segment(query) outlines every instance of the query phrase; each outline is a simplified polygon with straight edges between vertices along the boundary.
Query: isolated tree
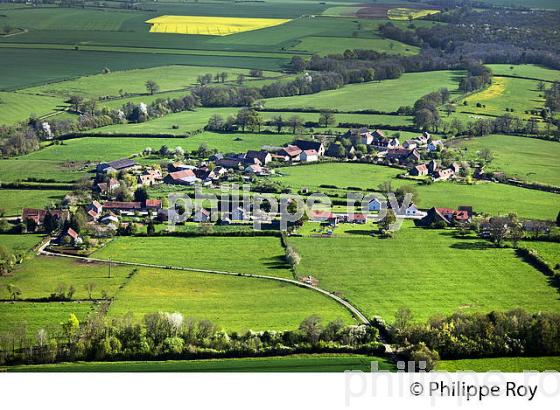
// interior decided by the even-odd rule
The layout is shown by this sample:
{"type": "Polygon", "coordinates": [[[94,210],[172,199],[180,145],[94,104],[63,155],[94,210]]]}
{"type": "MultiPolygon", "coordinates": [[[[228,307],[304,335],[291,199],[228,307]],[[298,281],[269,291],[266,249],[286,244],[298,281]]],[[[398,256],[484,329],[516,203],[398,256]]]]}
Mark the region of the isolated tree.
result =
{"type": "Polygon", "coordinates": [[[148,221],[147,228],[147,235],[149,236],[153,236],[155,233],[155,228],[154,223],[151,219],[148,221]]]}
{"type": "Polygon", "coordinates": [[[216,131],[220,131],[224,129],[225,121],[223,117],[219,114],[215,113],[209,119],[206,128],[207,130],[216,131]]]}
{"type": "Polygon", "coordinates": [[[326,128],[327,127],[335,125],[336,121],[335,114],[330,110],[322,110],[320,113],[319,121],[319,125],[326,128]]]}
{"type": "Polygon", "coordinates": [[[4,246],[0,244],[0,277],[10,272],[13,268],[16,262],[16,258],[14,254],[4,246]]]}
{"type": "Polygon", "coordinates": [[[258,78],[263,77],[263,71],[259,69],[252,69],[251,71],[250,69],[250,74],[248,74],[252,77],[254,77],[258,78]]]}
{"type": "Polygon", "coordinates": [[[304,120],[301,116],[295,115],[294,115],[289,118],[287,123],[292,130],[292,134],[294,134],[303,126],[304,120]]]}
{"type": "Polygon", "coordinates": [[[96,283],[91,282],[84,285],[84,289],[87,291],[88,295],[88,299],[92,300],[93,299],[92,296],[93,292],[96,288],[96,283]]]}
{"type": "Polygon", "coordinates": [[[272,118],[271,123],[276,129],[278,133],[281,133],[282,130],[285,124],[285,123],[282,116],[281,115],[277,115],[272,118]]]}
{"type": "Polygon", "coordinates": [[[478,156],[484,163],[488,164],[493,161],[494,157],[494,156],[491,150],[487,148],[484,148],[479,151],[478,156]]]}
{"type": "Polygon", "coordinates": [[[245,81],[245,75],[241,74],[238,75],[236,80],[237,84],[242,85],[245,81]]]}
{"type": "Polygon", "coordinates": [[[539,81],[537,84],[537,90],[541,92],[545,90],[546,86],[546,85],[543,81],[539,81]]]}
{"type": "Polygon", "coordinates": [[[68,102],[70,103],[73,111],[78,112],[80,111],[81,104],[83,103],[84,99],[82,96],[76,95],[71,95],[69,98],[68,102]]]}
{"type": "Polygon", "coordinates": [[[291,267],[293,269],[300,263],[301,259],[301,257],[297,251],[297,250],[290,246],[286,246],[286,260],[287,262],[291,267]]]}
{"type": "Polygon", "coordinates": [[[160,89],[159,85],[153,80],[147,80],[145,84],[146,88],[150,95],[152,95],[158,92],[160,89]]]}
{"type": "Polygon", "coordinates": [[[509,232],[509,227],[510,219],[507,217],[497,216],[490,219],[488,225],[488,233],[490,238],[496,245],[501,246],[506,238],[509,232]]]}

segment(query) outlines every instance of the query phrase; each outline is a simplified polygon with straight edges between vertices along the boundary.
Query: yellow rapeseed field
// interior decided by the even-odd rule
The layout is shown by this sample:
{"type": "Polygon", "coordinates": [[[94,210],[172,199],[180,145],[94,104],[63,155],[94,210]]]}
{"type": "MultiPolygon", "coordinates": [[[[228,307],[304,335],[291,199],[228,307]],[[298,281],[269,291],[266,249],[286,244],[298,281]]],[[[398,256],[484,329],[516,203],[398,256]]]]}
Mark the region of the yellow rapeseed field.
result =
{"type": "Polygon", "coordinates": [[[431,9],[422,9],[400,8],[395,8],[388,10],[387,14],[390,19],[397,20],[407,20],[410,18],[415,19],[427,16],[427,15],[436,14],[440,12],[439,10],[431,9]]]}
{"type": "Polygon", "coordinates": [[[224,36],[247,31],[255,30],[287,23],[290,19],[252,18],[220,17],[194,16],[172,16],[164,15],[145,21],[152,25],[150,31],[154,33],[172,33],[196,35],[205,35],[224,36]]]}

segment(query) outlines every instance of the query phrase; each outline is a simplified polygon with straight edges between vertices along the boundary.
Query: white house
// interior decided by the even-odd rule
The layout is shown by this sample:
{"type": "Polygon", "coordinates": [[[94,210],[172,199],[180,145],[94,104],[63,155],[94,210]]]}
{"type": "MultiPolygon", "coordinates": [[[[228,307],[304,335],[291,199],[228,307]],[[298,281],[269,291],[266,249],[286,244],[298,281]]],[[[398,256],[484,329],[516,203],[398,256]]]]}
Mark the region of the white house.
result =
{"type": "Polygon", "coordinates": [[[387,148],[391,149],[395,149],[400,147],[400,143],[398,139],[399,138],[392,138],[388,143],[387,148]]]}
{"type": "Polygon", "coordinates": [[[318,161],[319,157],[318,153],[317,151],[313,149],[308,149],[310,150],[304,150],[300,155],[300,160],[303,162],[314,162],[318,161]]]}

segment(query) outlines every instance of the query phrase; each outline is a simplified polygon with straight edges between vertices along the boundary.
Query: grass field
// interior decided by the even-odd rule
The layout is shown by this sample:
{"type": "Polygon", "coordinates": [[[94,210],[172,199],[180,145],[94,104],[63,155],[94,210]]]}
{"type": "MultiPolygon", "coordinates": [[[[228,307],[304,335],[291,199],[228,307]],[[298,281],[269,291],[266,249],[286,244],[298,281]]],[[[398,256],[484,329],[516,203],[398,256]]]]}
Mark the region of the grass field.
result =
{"type": "Polygon", "coordinates": [[[560,156],[560,144],[556,142],[546,141],[535,139],[501,135],[492,135],[479,138],[474,138],[460,142],[459,147],[467,149],[467,158],[476,158],[477,152],[483,149],[488,149],[494,154],[494,159],[486,169],[491,170],[497,170],[505,172],[508,176],[531,182],[536,182],[553,185],[560,186],[560,165],[557,160],[560,156]]]}
{"type": "Polygon", "coordinates": [[[145,22],[151,24],[150,33],[169,33],[193,35],[202,35],[225,36],[243,32],[262,29],[286,23],[287,19],[242,18],[219,17],[203,16],[173,16],[165,15],[148,20],[145,22]]]}
{"type": "Polygon", "coordinates": [[[553,268],[560,264],[560,243],[555,242],[533,241],[525,241],[521,242],[521,246],[525,248],[536,250],[539,256],[549,263],[553,268]]]}
{"type": "Polygon", "coordinates": [[[320,109],[325,108],[334,108],[342,111],[363,110],[375,110],[389,112],[396,111],[400,106],[413,105],[416,100],[422,96],[445,86],[451,91],[456,91],[461,73],[452,71],[433,71],[435,72],[412,73],[404,74],[400,78],[378,82],[348,85],[340,89],[324,91],[319,93],[301,96],[273,98],[264,100],[266,108],[283,108],[287,109],[309,107],[320,109]]]}
{"type": "Polygon", "coordinates": [[[291,278],[292,274],[284,260],[284,251],[281,246],[279,238],[271,237],[207,237],[185,238],[175,237],[141,238],[120,237],[114,240],[105,247],[91,255],[97,258],[156,264],[188,267],[198,269],[210,269],[246,273],[250,273],[291,278]]]}
{"type": "Polygon", "coordinates": [[[465,112],[484,115],[487,114],[500,116],[506,114],[505,108],[514,109],[512,115],[524,119],[530,119],[532,115],[524,112],[528,110],[542,110],[544,103],[544,98],[539,96],[540,92],[536,89],[536,81],[518,78],[513,78],[494,76],[492,84],[487,88],[479,92],[470,95],[459,102],[457,109],[458,112],[465,112]],[[483,104],[483,107],[477,107],[477,103],[483,104]],[[463,105],[463,101],[467,101],[468,106],[463,105]]]}
{"type": "Polygon", "coordinates": [[[245,134],[241,133],[231,134],[221,134],[206,132],[187,138],[164,138],[156,137],[150,138],[120,137],[87,137],[72,139],[64,141],[64,145],[54,145],[21,158],[33,160],[45,160],[108,161],[141,153],[145,148],[150,147],[154,150],[158,150],[161,146],[166,145],[172,149],[180,145],[187,152],[195,150],[202,144],[206,143],[210,149],[214,148],[222,152],[243,152],[249,149],[258,149],[265,145],[280,146],[292,140],[293,136],[289,134],[245,134]]]}
{"type": "Polygon", "coordinates": [[[546,192],[521,188],[503,184],[491,183],[481,183],[474,185],[467,185],[452,183],[435,183],[428,186],[418,186],[417,190],[421,199],[420,205],[425,208],[433,206],[455,208],[460,205],[472,205],[475,212],[486,213],[494,215],[515,212],[522,217],[540,219],[554,220],[558,212],[558,195],[546,192]]]}
{"type": "Polygon", "coordinates": [[[547,278],[540,272],[516,257],[513,249],[497,249],[490,247],[487,242],[476,239],[456,240],[450,231],[426,230],[412,227],[407,222],[393,239],[382,239],[365,236],[330,238],[290,238],[289,242],[301,253],[302,260],[297,269],[299,275],[312,275],[319,279],[321,287],[341,294],[360,308],[369,316],[378,315],[390,322],[399,307],[410,307],[416,321],[423,321],[436,314],[449,314],[457,311],[468,312],[486,312],[520,307],[532,312],[545,311],[560,312],[560,303],[557,291],[547,283],[547,278]]]}
{"type": "Polygon", "coordinates": [[[483,0],[487,3],[502,6],[506,6],[527,7],[533,8],[552,9],[560,9],[560,4],[555,0],[483,0]]]}
{"type": "Polygon", "coordinates": [[[281,176],[272,178],[279,181],[292,188],[303,187],[319,189],[320,185],[326,184],[335,186],[339,188],[355,187],[376,189],[378,185],[388,180],[399,182],[395,180],[397,175],[402,174],[404,171],[388,167],[368,164],[336,163],[326,163],[314,165],[285,167],[275,170],[281,176]]]}
{"type": "Polygon", "coordinates": [[[377,357],[360,355],[347,355],[321,354],[319,355],[298,355],[278,357],[202,360],[178,361],[164,361],[142,362],[138,361],[118,362],[87,362],[65,363],[50,365],[39,365],[17,366],[7,368],[8,371],[12,372],[342,372],[348,370],[353,370],[367,372],[371,371],[371,361],[377,361],[380,370],[395,370],[394,365],[385,359],[377,357]]]}
{"type": "Polygon", "coordinates": [[[95,283],[95,288],[91,296],[95,299],[101,298],[104,291],[110,298],[116,294],[120,286],[125,283],[133,268],[129,266],[111,266],[111,275],[109,279],[109,265],[99,263],[90,263],[64,258],[38,256],[24,262],[11,272],[9,276],[0,277],[0,298],[8,299],[10,297],[4,285],[13,284],[19,287],[22,292],[21,298],[44,298],[55,292],[56,288],[61,284],[68,286],[74,286],[75,290],[74,299],[88,299],[89,295],[85,288],[86,284],[95,283]]]}
{"type": "MultiPolygon", "coordinates": [[[[42,235],[38,234],[15,235],[7,234],[0,234],[0,245],[4,246],[9,249],[14,253],[18,254],[22,254],[27,252],[30,250],[41,241],[42,235]]],[[[3,278],[0,276],[0,284],[1,282],[3,278]]]]}
{"type": "MultiPolygon", "coordinates": [[[[133,278],[119,294],[109,311],[110,316],[118,316],[133,312],[139,320],[144,313],[163,311],[183,313],[187,317],[210,320],[229,331],[264,330],[279,330],[296,329],[303,320],[312,314],[317,314],[326,321],[340,319],[347,323],[355,323],[351,315],[344,307],[318,293],[289,284],[267,280],[193,272],[141,268],[140,272],[133,278]]],[[[226,269],[230,265],[225,257],[221,268],[226,269]]]]}
{"type": "Polygon", "coordinates": [[[518,65],[496,64],[487,64],[486,66],[492,70],[493,74],[498,76],[505,75],[526,78],[531,78],[546,81],[556,81],[560,80],[560,71],[547,68],[535,65],[528,64],[518,65]]]}
{"type": "Polygon", "coordinates": [[[63,99],[55,97],[30,94],[11,92],[0,92],[0,124],[12,124],[26,120],[33,114],[40,117],[53,112],[62,110],[67,107],[63,99]]]}
{"type": "Polygon", "coordinates": [[[48,331],[58,331],[60,323],[67,320],[69,315],[73,313],[77,316],[79,320],[83,320],[95,308],[90,302],[54,302],[44,303],[22,302],[0,302],[0,332],[9,330],[24,326],[29,337],[34,337],[37,331],[42,328],[48,331]]]}
{"type": "Polygon", "coordinates": [[[341,53],[348,49],[369,49],[394,54],[408,55],[417,54],[420,48],[403,43],[382,38],[369,38],[325,37],[311,36],[305,37],[295,46],[290,48],[292,50],[304,51],[312,53],[316,53],[322,55],[341,53]]]}
{"type": "MultiPolygon", "coordinates": [[[[27,89],[23,92],[66,97],[73,95],[78,95],[88,98],[104,96],[120,96],[121,92],[131,94],[147,94],[145,84],[147,80],[154,80],[159,86],[161,92],[183,89],[197,84],[197,77],[202,74],[210,73],[214,75],[223,72],[227,72],[229,82],[235,81],[238,74],[244,74],[249,81],[249,71],[245,69],[240,69],[217,67],[191,66],[172,65],[168,66],[121,71],[82,77],[77,79],[44,85],[27,89]]],[[[263,75],[267,78],[278,77],[280,73],[272,72],[264,72],[263,75]]]]}
{"type": "Polygon", "coordinates": [[[438,362],[436,368],[438,371],[459,372],[463,371],[486,372],[496,371],[517,373],[527,371],[537,371],[541,372],[548,371],[560,371],[560,357],[556,356],[550,357],[514,357],[494,358],[474,359],[452,360],[443,360],[438,362]]]}
{"type": "Polygon", "coordinates": [[[77,180],[86,174],[87,166],[82,162],[63,161],[53,160],[29,160],[26,155],[15,159],[4,159],[0,160],[0,182],[10,182],[21,181],[30,178],[34,178],[40,180],[53,180],[59,182],[72,182],[77,180]]]}
{"type": "Polygon", "coordinates": [[[53,203],[60,201],[66,193],[66,191],[58,190],[27,190],[5,189],[0,189],[0,208],[4,208],[7,216],[14,216],[21,215],[21,211],[23,207],[27,207],[42,208],[53,203]]]}

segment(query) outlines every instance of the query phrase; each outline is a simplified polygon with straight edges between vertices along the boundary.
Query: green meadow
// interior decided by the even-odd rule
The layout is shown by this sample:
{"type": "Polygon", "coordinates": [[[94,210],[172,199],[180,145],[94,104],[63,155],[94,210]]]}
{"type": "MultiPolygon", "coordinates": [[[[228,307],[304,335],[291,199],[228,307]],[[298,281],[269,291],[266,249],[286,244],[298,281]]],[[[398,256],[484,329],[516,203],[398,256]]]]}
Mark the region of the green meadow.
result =
{"type": "Polygon", "coordinates": [[[284,109],[297,108],[336,109],[341,111],[372,110],[388,112],[396,111],[400,106],[413,105],[415,101],[424,95],[445,87],[453,92],[457,90],[459,78],[462,74],[461,72],[447,71],[431,71],[433,72],[411,73],[404,74],[400,78],[360,84],[351,84],[339,89],[324,91],[319,93],[300,96],[272,98],[264,101],[266,108],[280,108],[284,109]]]}
{"type": "Polygon", "coordinates": [[[560,144],[556,142],[512,136],[498,135],[491,135],[478,138],[472,138],[468,140],[462,140],[457,147],[466,149],[468,158],[476,158],[476,154],[483,149],[488,149],[493,153],[494,159],[486,169],[491,170],[503,171],[506,175],[526,181],[560,186],[560,164],[558,160],[560,156],[560,144]]]}
{"type": "Polygon", "coordinates": [[[0,92],[0,124],[13,124],[18,122],[27,120],[32,114],[41,117],[54,112],[64,110],[67,106],[61,98],[56,97],[16,92],[0,92]]]}
{"type": "Polygon", "coordinates": [[[384,38],[373,38],[321,37],[309,36],[311,37],[305,37],[295,46],[289,49],[294,50],[303,51],[323,55],[344,53],[346,49],[372,49],[380,52],[384,52],[392,54],[409,55],[418,54],[420,48],[396,41],[389,40],[384,38]]]}
{"type": "Polygon", "coordinates": [[[315,355],[295,355],[275,357],[226,359],[167,361],[138,361],[116,362],[83,362],[40,365],[26,365],[9,367],[7,370],[11,372],[291,372],[342,372],[351,370],[367,372],[371,371],[371,362],[376,361],[380,370],[394,370],[396,366],[384,358],[361,355],[331,354],[319,354],[315,355]]]}
{"type": "Polygon", "coordinates": [[[545,311],[560,312],[560,303],[557,290],[550,286],[545,275],[515,256],[514,249],[499,249],[480,239],[457,240],[451,230],[429,230],[412,227],[410,223],[404,223],[393,239],[383,239],[360,235],[352,237],[320,238],[290,238],[288,242],[300,252],[302,260],[297,269],[299,275],[311,275],[319,279],[319,286],[343,296],[349,300],[369,316],[380,316],[390,322],[399,308],[406,307],[412,311],[415,320],[424,321],[436,314],[450,314],[457,311],[466,312],[484,312],[522,308],[532,312],[545,311]]]}
{"type": "Polygon", "coordinates": [[[92,299],[101,299],[104,293],[109,297],[115,296],[120,288],[127,280],[134,268],[130,266],[112,265],[109,273],[109,265],[101,263],[89,263],[85,261],[59,257],[37,256],[26,261],[11,272],[9,276],[0,277],[0,299],[10,298],[5,285],[13,284],[19,287],[22,292],[20,298],[47,298],[62,284],[67,288],[71,286],[75,288],[74,299],[88,299],[89,295],[84,286],[91,284],[95,285],[92,295],[92,299]]]}
{"type": "Polygon", "coordinates": [[[515,357],[493,358],[474,359],[452,360],[444,360],[437,362],[436,371],[455,372],[490,372],[495,371],[513,373],[520,373],[526,371],[530,372],[535,371],[543,372],[548,371],[560,371],[560,357],[556,356],[549,357],[515,357]]]}
{"type": "Polygon", "coordinates": [[[489,115],[500,116],[508,113],[514,116],[524,119],[528,119],[533,116],[525,111],[539,110],[543,109],[544,103],[544,97],[538,96],[543,94],[537,90],[537,81],[525,79],[494,76],[492,84],[484,90],[474,93],[459,101],[457,108],[457,112],[461,112],[472,113],[478,115],[489,115]],[[513,109],[513,112],[506,111],[506,108],[513,109]],[[467,106],[463,105],[466,100],[467,106]],[[476,106],[481,103],[480,107],[476,106]]]}
{"type": "Polygon", "coordinates": [[[388,180],[395,181],[397,176],[405,171],[384,166],[368,164],[354,163],[339,163],[327,163],[312,165],[284,167],[276,169],[278,176],[271,179],[279,181],[292,188],[303,187],[319,189],[321,185],[332,185],[338,188],[357,187],[364,189],[377,189],[379,184],[381,184],[388,180]]]}
{"type": "Polygon", "coordinates": [[[4,159],[0,161],[0,182],[15,182],[30,179],[49,181],[53,180],[57,182],[72,182],[77,180],[86,175],[88,168],[85,162],[61,161],[53,159],[47,160],[39,160],[29,159],[27,155],[14,159],[4,159]]]}
{"type": "Polygon", "coordinates": [[[560,264],[560,243],[556,242],[534,241],[525,241],[521,242],[521,246],[528,249],[532,249],[536,251],[540,257],[544,259],[548,264],[554,268],[560,264]]]}
{"type": "Polygon", "coordinates": [[[24,327],[28,336],[34,338],[38,329],[44,329],[51,334],[60,330],[59,324],[67,320],[70,314],[75,314],[79,320],[85,319],[90,312],[94,311],[94,305],[89,302],[50,302],[46,303],[30,302],[18,302],[2,301],[0,304],[0,332],[12,330],[19,328],[24,327]]]}
{"type": "MultiPolygon", "coordinates": [[[[36,245],[41,241],[43,235],[39,234],[27,234],[23,235],[7,234],[0,234],[0,245],[5,247],[9,249],[14,253],[19,254],[23,254],[28,252],[36,245]]],[[[0,285],[2,282],[3,277],[0,277],[0,285]]]]}
{"type": "Polygon", "coordinates": [[[42,160],[109,161],[141,153],[144,149],[149,147],[155,151],[165,144],[172,150],[179,146],[187,152],[198,149],[202,144],[206,144],[211,149],[216,149],[221,152],[243,152],[250,149],[260,149],[263,145],[280,146],[292,140],[294,136],[286,134],[251,134],[247,133],[223,134],[206,132],[187,138],[167,138],[153,137],[149,138],[121,137],[84,137],[66,140],[63,145],[54,145],[27,155],[24,159],[42,160]]]}
{"type": "Polygon", "coordinates": [[[92,257],[106,260],[110,258],[116,261],[123,261],[184,267],[199,269],[206,269],[292,278],[292,274],[284,259],[284,251],[280,243],[280,239],[275,237],[209,237],[188,238],[180,237],[152,237],[142,238],[120,237],[115,239],[102,249],[94,253],[92,257]]]}
{"type": "Polygon", "coordinates": [[[21,215],[21,211],[23,207],[36,208],[42,208],[58,202],[63,198],[67,191],[59,190],[28,190],[6,189],[0,189],[0,208],[4,209],[6,213],[6,216],[14,216],[21,215]]]}
{"type": "MultiPolygon", "coordinates": [[[[109,310],[109,316],[118,316],[133,312],[138,320],[146,313],[162,311],[167,312],[179,312],[188,317],[210,320],[229,331],[264,330],[280,330],[295,329],[308,316],[316,314],[326,321],[341,319],[347,323],[355,323],[351,315],[344,307],[316,292],[287,283],[251,278],[184,271],[141,268],[139,273],[131,280],[119,294],[109,310]]],[[[223,268],[227,268],[229,264],[225,258],[223,268]]]]}
{"type": "MultiPolygon", "coordinates": [[[[159,86],[161,92],[176,90],[183,90],[197,84],[197,77],[202,74],[210,73],[213,75],[224,72],[228,75],[227,82],[233,83],[240,74],[245,75],[248,81],[252,80],[247,69],[241,69],[217,67],[171,65],[159,67],[111,72],[107,74],[99,74],[91,76],[86,76],[71,80],[25,89],[25,93],[42,94],[66,97],[73,95],[79,95],[87,98],[91,98],[104,96],[119,97],[123,94],[147,94],[145,84],[147,80],[154,80],[159,86]]],[[[279,72],[263,72],[265,78],[279,77],[279,72]]]]}
{"type": "Polygon", "coordinates": [[[529,78],[547,81],[556,81],[560,80],[560,71],[530,64],[511,65],[503,64],[487,64],[486,66],[491,69],[494,75],[501,76],[505,75],[523,78],[529,78]]]}

